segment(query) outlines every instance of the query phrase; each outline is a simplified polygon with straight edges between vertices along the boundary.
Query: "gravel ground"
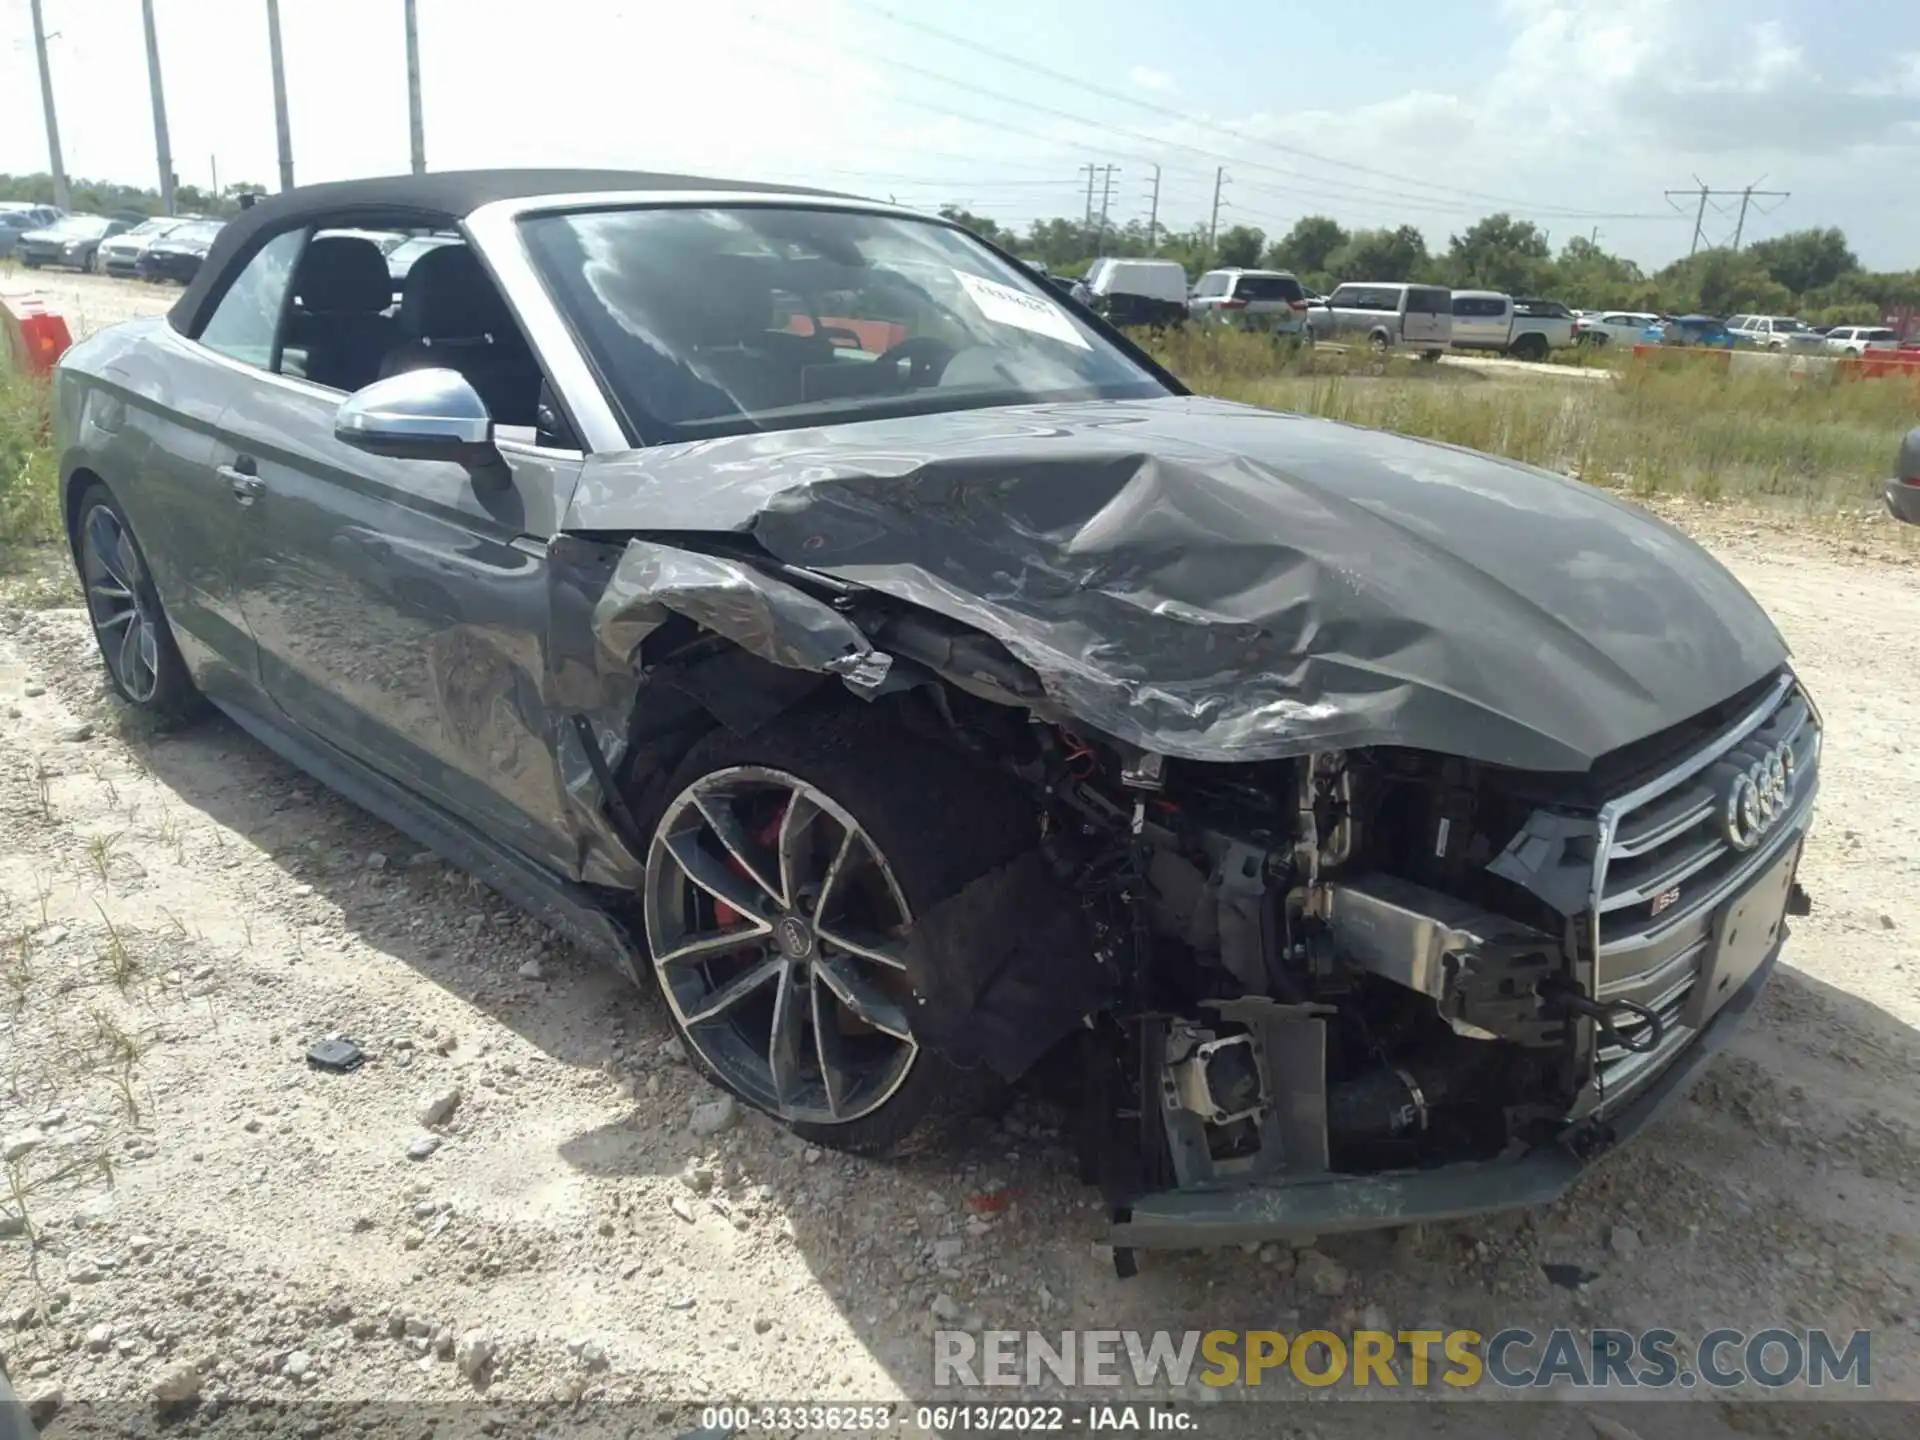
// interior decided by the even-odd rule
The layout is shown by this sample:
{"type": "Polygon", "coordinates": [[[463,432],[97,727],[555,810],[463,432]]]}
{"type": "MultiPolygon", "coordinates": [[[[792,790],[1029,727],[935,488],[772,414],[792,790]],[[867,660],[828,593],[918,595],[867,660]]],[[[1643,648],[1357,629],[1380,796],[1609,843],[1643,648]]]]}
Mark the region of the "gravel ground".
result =
{"type": "MultiPolygon", "coordinates": [[[[1713,1325],[1871,1327],[1876,1394],[1920,1399],[1920,1043],[1913,815],[1920,814],[1920,548],[1876,525],[1849,536],[1683,514],[1778,617],[1829,720],[1822,813],[1802,872],[1815,901],[1751,1027],[1668,1122],[1591,1173],[1568,1200],[1539,1212],[1291,1249],[1156,1255],[1124,1282],[1099,1250],[1096,1197],[1073,1182],[1058,1111],[1035,1090],[934,1154],[896,1163],[856,1161],[804,1147],[758,1116],[721,1103],[679,1058],[660,1007],[218,720],[155,739],[108,701],[82,613],[65,607],[0,612],[0,1119],[14,1219],[0,1244],[0,1344],[17,1387],[50,1400],[142,1403],[195,1389],[205,1409],[266,1399],[714,1400],[926,1397],[934,1323],[1017,1329],[1668,1326],[1695,1338],[1713,1325]],[[335,1033],[358,1040],[369,1059],[349,1074],[310,1069],[305,1047],[335,1033]],[[1545,1262],[1594,1272],[1574,1290],[1548,1281],[1545,1262]],[[979,1196],[1012,1197],[1002,1211],[973,1213],[979,1196]]],[[[1726,1398],[1602,1424],[1570,1406],[1501,1406],[1500,1434],[1715,1435],[1752,1423],[1726,1398]]],[[[1483,1407],[1374,1406],[1368,1435],[1487,1434],[1483,1407]]]]}
{"type": "Polygon", "coordinates": [[[66,318],[71,335],[77,340],[107,326],[137,317],[164,313],[181,295],[181,287],[104,276],[52,270],[31,271],[10,260],[0,261],[0,297],[33,293],[66,318]]]}

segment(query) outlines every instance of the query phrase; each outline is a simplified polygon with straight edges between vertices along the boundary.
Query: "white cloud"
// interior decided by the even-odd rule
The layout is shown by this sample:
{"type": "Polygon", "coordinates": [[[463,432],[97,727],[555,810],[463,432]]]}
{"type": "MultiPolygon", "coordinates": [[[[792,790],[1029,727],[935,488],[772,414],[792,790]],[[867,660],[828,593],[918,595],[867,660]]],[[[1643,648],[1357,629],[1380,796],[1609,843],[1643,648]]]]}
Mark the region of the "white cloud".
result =
{"type": "Polygon", "coordinates": [[[1130,69],[1128,76],[1131,83],[1139,88],[1154,92],[1170,92],[1176,87],[1173,77],[1163,71],[1141,65],[1136,65],[1130,69]]]}

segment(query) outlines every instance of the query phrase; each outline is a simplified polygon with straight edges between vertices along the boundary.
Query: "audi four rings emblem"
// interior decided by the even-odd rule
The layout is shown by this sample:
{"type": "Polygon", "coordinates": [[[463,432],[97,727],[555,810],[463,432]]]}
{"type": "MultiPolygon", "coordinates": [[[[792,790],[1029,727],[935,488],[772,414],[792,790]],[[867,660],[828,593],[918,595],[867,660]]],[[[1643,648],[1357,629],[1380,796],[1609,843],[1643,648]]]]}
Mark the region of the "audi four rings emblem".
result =
{"type": "Polygon", "coordinates": [[[1783,742],[1760,755],[1745,770],[1736,774],[1725,784],[1721,822],[1723,834],[1732,846],[1741,851],[1752,850],[1790,808],[1795,784],[1795,761],[1790,743],[1783,742]]]}

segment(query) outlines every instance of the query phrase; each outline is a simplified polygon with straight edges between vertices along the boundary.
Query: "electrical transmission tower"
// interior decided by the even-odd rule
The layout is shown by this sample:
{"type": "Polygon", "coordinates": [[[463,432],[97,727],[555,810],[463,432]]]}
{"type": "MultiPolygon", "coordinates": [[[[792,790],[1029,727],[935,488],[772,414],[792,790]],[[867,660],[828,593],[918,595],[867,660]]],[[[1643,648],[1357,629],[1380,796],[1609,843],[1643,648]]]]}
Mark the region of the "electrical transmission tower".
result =
{"type": "MultiPolygon", "coordinates": [[[[1694,230],[1689,251],[1690,257],[1696,253],[1704,237],[1704,219],[1706,210],[1716,197],[1739,198],[1741,203],[1731,248],[1738,250],[1742,241],[1745,220],[1751,203],[1755,198],[1788,199],[1791,192],[1764,191],[1757,189],[1758,182],[1738,190],[1729,189],[1715,190],[1695,175],[1696,189],[1669,190],[1664,193],[1671,206],[1679,195],[1697,198],[1694,230]]],[[[1715,204],[1714,209],[1723,215],[1727,212],[1715,204]]],[[[1679,205],[1674,207],[1684,213],[1679,205]]]]}

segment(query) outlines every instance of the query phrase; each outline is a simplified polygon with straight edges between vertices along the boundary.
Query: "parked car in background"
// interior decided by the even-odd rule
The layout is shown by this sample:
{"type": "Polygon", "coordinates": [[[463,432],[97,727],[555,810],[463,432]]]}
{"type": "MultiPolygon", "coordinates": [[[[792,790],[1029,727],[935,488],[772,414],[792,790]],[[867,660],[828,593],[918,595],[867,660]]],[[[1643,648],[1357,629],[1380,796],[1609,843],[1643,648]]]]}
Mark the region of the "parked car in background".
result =
{"type": "Polygon", "coordinates": [[[148,244],[137,259],[137,272],[142,279],[152,282],[171,281],[184,284],[192,281],[225,223],[219,220],[203,219],[193,221],[148,244]]]}
{"type": "Polygon", "coordinates": [[[1309,301],[1298,279],[1289,272],[1228,267],[1207,272],[1196,282],[1188,302],[1189,315],[1197,321],[1231,325],[1240,329],[1295,336],[1303,331],[1309,301]]]}
{"type": "Polygon", "coordinates": [[[1920,525],[1920,427],[1908,431],[1898,454],[1894,478],[1887,484],[1886,499],[1889,509],[1896,518],[1906,523],[1920,525]]]}
{"type": "Polygon", "coordinates": [[[1188,317],[1188,283],[1185,269],[1175,260],[1099,258],[1094,262],[1084,278],[1090,306],[1111,323],[1123,326],[1136,325],[1165,326],[1183,323],[1188,317]]]}
{"type": "Polygon", "coordinates": [[[1537,300],[1527,301],[1528,313],[1522,314],[1520,302],[1502,292],[1457,290],[1452,292],[1451,343],[1454,349],[1488,351],[1528,361],[1545,360],[1552,349],[1569,347],[1573,342],[1573,320],[1564,307],[1537,300]],[[1562,312],[1558,315],[1543,312],[1549,308],[1562,312]]]}
{"type": "Polygon", "coordinates": [[[1589,312],[1574,323],[1575,344],[1594,346],[1621,343],[1630,345],[1641,338],[1648,326],[1658,323],[1662,317],[1652,312],[1601,311],[1589,312]]]}
{"type": "Polygon", "coordinates": [[[60,219],[64,213],[55,207],[28,202],[0,202],[0,259],[14,255],[21,236],[30,231],[42,229],[60,219]]]}
{"type": "Polygon", "coordinates": [[[414,263],[423,255],[451,243],[459,243],[459,237],[443,235],[404,236],[401,243],[386,252],[386,260],[390,278],[397,288],[402,286],[414,263]]]}
{"type": "MultiPolygon", "coordinates": [[[[1575,480],[1461,447],[1208,397],[1053,299],[1032,274],[946,220],[855,198],[665,175],[477,171],[331,183],[265,198],[233,222],[176,306],[89,334],[58,361],[52,408],[62,518],[108,686],[148,716],[184,719],[211,702],[254,737],[641,983],[652,985],[694,1071],[814,1144],[873,1155],[941,1130],[1072,1042],[1062,1100],[1118,1249],[1188,1248],[1429,1221],[1558,1199],[1592,1161],[1670,1109],[1756,1005],[1806,898],[1795,877],[1821,778],[1822,721],[1768,615],[1719,562],[1665,522],[1575,480]],[[327,230],[393,212],[427,213],[466,238],[416,263],[396,314],[377,247],[327,230]]],[[[1447,289],[1374,285],[1346,306],[1442,345],[1452,319],[1447,289]]]]}
{"type": "Polygon", "coordinates": [[[1644,343],[1682,347],[1735,349],[1736,342],[1725,323],[1716,317],[1700,314],[1691,314],[1657,320],[1646,328],[1641,338],[1644,343]]]}
{"type": "Polygon", "coordinates": [[[106,239],[132,228],[124,219],[93,215],[67,215],[40,229],[24,232],[16,245],[16,256],[29,268],[51,266],[90,271],[98,267],[98,246],[106,239]]]}
{"type": "Polygon", "coordinates": [[[1859,356],[1872,352],[1895,352],[1901,346],[1898,332],[1888,327],[1870,326],[1836,326],[1828,328],[1823,337],[1825,348],[1842,355],[1859,356]]]}
{"type": "Polygon", "coordinates": [[[1762,348],[1778,351],[1817,352],[1826,349],[1825,340],[1794,316],[1736,315],[1727,321],[1728,328],[1737,340],[1762,348]]]}
{"type": "Polygon", "coordinates": [[[1423,360],[1436,361],[1450,345],[1453,331],[1452,292],[1444,287],[1397,283],[1349,283],[1338,286],[1323,304],[1309,307],[1305,334],[1311,343],[1344,336],[1363,340],[1376,354],[1399,348],[1415,349],[1423,360]]]}
{"type": "Polygon", "coordinates": [[[99,269],[105,273],[123,277],[136,275],[139,256],[152,243],[200,217],[162,217],[148,218],[123,233],[102,242],[99,248],[99,269]]]}

